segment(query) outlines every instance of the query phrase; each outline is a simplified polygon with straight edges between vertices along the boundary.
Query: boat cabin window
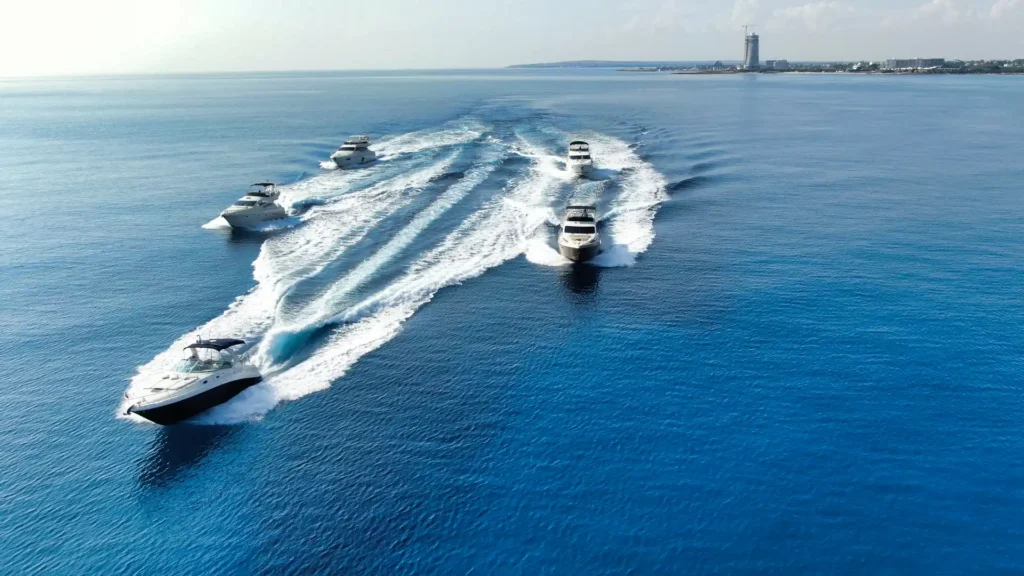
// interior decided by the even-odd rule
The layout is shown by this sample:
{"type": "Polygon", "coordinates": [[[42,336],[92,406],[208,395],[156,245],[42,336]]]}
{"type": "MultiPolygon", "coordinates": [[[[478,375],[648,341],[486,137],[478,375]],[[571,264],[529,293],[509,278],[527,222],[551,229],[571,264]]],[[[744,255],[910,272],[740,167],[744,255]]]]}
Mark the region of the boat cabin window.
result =
{"type": "Polygon", "coordinates": [[[249,207],[254,206],[258,203],[256,201],[248,200],[239,200],[234,203],[235,206],[249,207]]]}
{"type": "Polygon", "coordinates": [[[179,373],[207,373],[231,367],[231,362],[226,360],[214,359],[186,358],[179,361],[174,370],[179,373]]]}
{"type": "Polygon", "coordinates": [[[570,155],[570,159],[575,160],[581,160],[590,159],[590,155],[570,155]]]}
{"type": "Polygon", "coordinates": [[[186,348],[182,358],[177,364],[174,369],[178,373],[190,374],[195,373],[208,373],[232,367],[234,357],[231,353],[204,349],[186,348]]]}
{"type": "Polygon", "coordinates": [[[568,234],[596,234],[596,228],[591,226],[564,226],[564,232],[568,234]]]}

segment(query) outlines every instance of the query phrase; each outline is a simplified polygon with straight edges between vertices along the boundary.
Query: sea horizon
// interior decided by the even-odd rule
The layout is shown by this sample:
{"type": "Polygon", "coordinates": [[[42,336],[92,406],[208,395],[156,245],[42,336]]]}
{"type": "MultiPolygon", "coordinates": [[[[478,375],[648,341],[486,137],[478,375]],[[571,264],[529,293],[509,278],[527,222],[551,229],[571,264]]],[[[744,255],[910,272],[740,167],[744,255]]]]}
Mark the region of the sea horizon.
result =
{"type": "Polygon", "coordinates": [[[592,70],[299,71],[0,80],[0,182],[11,198],[0,228],[0,372],[0,549],[4,569],[16,574],[251,573],[470,573],[986,573],[1024,571],[1016,511],[1024,502],[1024,468],[1018,466],[1024,433],[1024,310],[1018,288],[1024,279],[1024,107],[1018,80],[994,75],[970,79],[799,75],[677,76],[592,70]],[[262,380],[183,422],[162,427],[129,410],[190,373],[178,361],[198,339],[240,339],[239,353],[262,380]],[[594,205],[602,251],[586,262],[570,262],[558,248],[566,207],[594,205]],[[249,228],[229,226],[221,212],[244,199],[251,183],[276,183],[283,216],[249,228]],[[333,158],[350,134],[368,134],[376,159],[342,170],[333,158]],[[573,173],[568,145],[587,141],[594,165],[584,176],[573,173]]]}

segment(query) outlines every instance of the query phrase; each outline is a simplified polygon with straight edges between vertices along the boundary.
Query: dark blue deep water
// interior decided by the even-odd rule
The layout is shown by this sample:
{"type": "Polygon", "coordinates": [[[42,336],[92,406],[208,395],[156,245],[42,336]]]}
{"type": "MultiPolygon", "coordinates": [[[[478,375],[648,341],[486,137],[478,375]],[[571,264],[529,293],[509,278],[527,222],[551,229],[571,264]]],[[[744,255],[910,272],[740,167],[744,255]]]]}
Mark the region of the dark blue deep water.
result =
{"type": "Polygon", "coordinates": [[[1024,85],[1019,77],[683,76],[587,71],[500,71],[420,74],[302,74],[0,81],[0,319],[0,573],[95,574],[297,573],[982,574],[1024,572],[1024,194],[1024,85]],[[246,337],[267,381],[191,423],[164,428],[121,416],[124,398],[160,372],[196,334],[246,337]],[[594,266],[566,267],[552,248],[560,207],[576,199],[598,203],[607,251],[594,266]],[[279,181],[294,217],[258,232],[230,232],[213,219],[253,181],[279,181]],[[338,172],[325,161],[345,136],[369,132],[384,159],[363,171],[338,172]],[[591,141],[600,171],[589,181],[567,179],[559,158],[574,136],[591,141]]]}

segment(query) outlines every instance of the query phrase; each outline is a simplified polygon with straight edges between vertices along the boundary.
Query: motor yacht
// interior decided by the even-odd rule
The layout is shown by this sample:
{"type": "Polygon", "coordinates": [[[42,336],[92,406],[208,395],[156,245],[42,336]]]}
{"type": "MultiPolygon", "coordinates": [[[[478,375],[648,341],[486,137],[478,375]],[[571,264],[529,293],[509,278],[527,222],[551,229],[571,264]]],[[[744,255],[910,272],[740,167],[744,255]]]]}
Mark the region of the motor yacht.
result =
{"type": "Polygon", "coordinates": [[[346,140],[331,157],[339,169],[344,169],[356,167],[373,161],[377,159],[376,153],[369,149],[370,139],[368,135],[355,135],[346,140]]]}
{"type": "Polygon", "coordinates": [[[232,398],[247,388],[261,381],[262,375],[257,368],[234,353],[231,349],[246,344],[241,339],[201,339],[183,349],[183,357],[173,370],[137,395],[129,398],[132,402],[126,413],[135,414],[160,425],[173,424],[197,415],[232,398]]]}
{"type": "Polygon", "coordinates": [[[251,190],[244,196],[222,212],[221,216],[231,226],[235,228],[244,228],[257,226],[265,222],[286,217],[287,213],[285,209],[277,203],[279,193],[274,183],[268,182],[262,182],[251,185],[256,190],[251,190]]]}
{"type": "Polygon", "coordinates": [[[588,205],[570,205],[566,209],[561,225],[558,240],[558,248],[561,255],[574,262],[584,262],[596,256],[601,250],[601,241],[597,226],[596,207],[588,205]]]}
{"type": "Polygon", "coordinates": [[[590,172],[593,167],[593,160],[591,156],[589,144],[583,141],[574,141],[569,144],[569,149],[566,164],[567,170],[577,175],[583,176],[590,172]]]}

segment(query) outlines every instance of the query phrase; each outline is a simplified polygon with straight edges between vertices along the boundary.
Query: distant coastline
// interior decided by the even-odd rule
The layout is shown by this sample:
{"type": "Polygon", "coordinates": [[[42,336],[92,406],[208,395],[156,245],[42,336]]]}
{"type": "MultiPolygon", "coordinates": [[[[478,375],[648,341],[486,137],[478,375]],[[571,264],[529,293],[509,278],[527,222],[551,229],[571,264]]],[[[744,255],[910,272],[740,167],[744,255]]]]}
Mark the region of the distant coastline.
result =
{"type": "Polygon", "coordinates": [[[621,72],[650,73],[656,72],[689,75],[774,74],[861,74],[884,75],[964,75],[979,74],[1024,75],[1024,59],[1011,60],[946,61],[945,65],[926,68],[886,69],[882,63],[861,61],[857,62],[786,62],[785,67],[764,67],[752,70],[742,69],[740,61],[611,61],[589,60],[513,65],[506,68],[515,69],[607,69],[621,72]]]}
{"type": "MultiPolygon", "coordinates": [[[[852,70],[818,69],[791,69],[789,70],[658,70],[658,72],[666,72],[679,75],[730,75],[753,74],[764,74],[768,75],[785,74],[866,75],[889,76],[898,76],[915,75],[919,76],[940,75],[1024,75],[1024,70],[998,70],[990,71],[984,70],[974,71],[936,70],[852,70]]],[[[622,72],[652,72],[656,70],[638,69],[628,69],[616,69],[622,72]]]]}
{"type": "MultiPolygon", "coordinates": [[[[579,60],[558,62],[522,64],[507,66],[508,69],[541,69],[574,68],[621,69],[649,68],[656,69],[684,69],[690,67],[705,65],[713,65],[715,61],[615,61],[593,60],[579,60]]],[[[736,65],[740,62],[731,62],[736,65]]]]}

